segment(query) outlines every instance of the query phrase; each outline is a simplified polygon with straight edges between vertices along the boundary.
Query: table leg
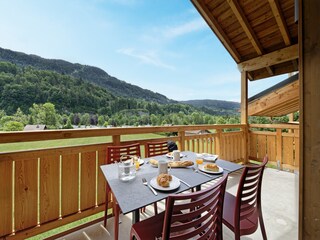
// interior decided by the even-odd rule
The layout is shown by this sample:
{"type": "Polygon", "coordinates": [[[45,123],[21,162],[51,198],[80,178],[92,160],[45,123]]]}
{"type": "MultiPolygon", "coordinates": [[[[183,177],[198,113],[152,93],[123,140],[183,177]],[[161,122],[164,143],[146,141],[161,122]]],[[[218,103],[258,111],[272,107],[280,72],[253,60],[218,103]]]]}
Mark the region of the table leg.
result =
{"type": "Polygon", "coordinates": [[[201,189],[201,185],[197,185],[199,186],[196,186],[196,191],[200,191],[201,189]]]}
{"type": "Polygon", "coordinates": [[[132,224],[136,223],[140,221],[140,211],[138,208],[136,211],[135,209],[132,213],[132,224]]]}

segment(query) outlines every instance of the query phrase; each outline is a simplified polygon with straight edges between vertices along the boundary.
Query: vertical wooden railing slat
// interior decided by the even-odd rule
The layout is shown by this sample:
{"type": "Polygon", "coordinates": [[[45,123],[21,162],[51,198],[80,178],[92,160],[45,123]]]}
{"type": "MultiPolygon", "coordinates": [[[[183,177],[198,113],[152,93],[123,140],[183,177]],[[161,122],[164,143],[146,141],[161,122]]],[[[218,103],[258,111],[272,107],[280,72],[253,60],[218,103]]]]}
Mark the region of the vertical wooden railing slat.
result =
{"type": "Polygon", "coordinates": [[[40,158],[40,224],[46,222],[59,218],[59,187],[60,165],[60,156],[61,155],[57,154],[48,155],[40,158]]]}
{"type": "Polygon", "coordinates": [[[293,148],[293,137],[287,136],[283,136],[283,164],[292,165],[293,167],[294,163],[294,153],[293,148]]]}
{"type": "Polygon", "coordinates": [[[275,149],[276,143],[276,136],[272,136],[268,135],[267,138],[267,152],[268,158],[270,162],[276,162],[276,147],[275,149]]]}
{"type": "Polygon", "coordinates": [[[0,175],[2,179],[0,182],[0,198],[1,214],[0,221],[0,236],[6,235],[12,233],[12,183],[12,170],[13,164],[11,160],[0,160],[0,175]]]}
{"type": "Polygon", "coordinates": [[[266,135],[258,135],[257,139],[258,143],[258,161],[262,161],[264,157],[266,154],[266,135]]]}
{"type": "Polygon", "coordinates": [[[101,205],[101,204],[105,203],[106,191],[106,181],[104,176],[100,168],[100,166],[106,164],[106,146],[101,148],[97,149],[98,155],[98,175],[97,180],[98,178],[97,195],[97,205],[101,205]]]}
{"type": "Polygon", "coordinates": [[[79,156],[78,152],[73,154],[66,154],[62,156],[62,166],[61,201],[61,210],[62,216],[66,216],[78,212],[79,208],[78,204],[79,182],[79,156]]]}
{"type": "Polygon", "coordinates": [[[26,159],[15,161],[15,187],[14,210],[14,217],[15,229],[16,231],[28,228],[37,226],[38,222],[37,221],[38,199],[37,200],[38,188],[38,158],[30,158],[26,159]]]}
{"type": "Polygon", "coordinates": [[[95,206],[95,200],[96,188],[95,190],[96,182],[96,151],[92,151],[94,152],[86,152],[81,154],[81,193],[80,202],[81,210],[91,208],[95,206]]]}

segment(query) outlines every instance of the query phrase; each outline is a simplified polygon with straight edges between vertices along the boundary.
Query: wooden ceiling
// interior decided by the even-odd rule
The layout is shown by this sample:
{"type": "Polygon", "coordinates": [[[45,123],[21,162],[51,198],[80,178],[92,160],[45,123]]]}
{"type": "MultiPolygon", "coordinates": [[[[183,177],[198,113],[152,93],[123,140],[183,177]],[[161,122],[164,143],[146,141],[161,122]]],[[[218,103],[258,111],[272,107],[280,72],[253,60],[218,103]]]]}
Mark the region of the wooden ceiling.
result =
{"type": "Polygon", "coordinates": [[[249,80],[255,80],[292,72],[298,71],[298,26],[294,21],[294,0],[191,0],[194,5],[213,31],[217,36],[236,62],[240,71],[247,71],[249,80]]]}

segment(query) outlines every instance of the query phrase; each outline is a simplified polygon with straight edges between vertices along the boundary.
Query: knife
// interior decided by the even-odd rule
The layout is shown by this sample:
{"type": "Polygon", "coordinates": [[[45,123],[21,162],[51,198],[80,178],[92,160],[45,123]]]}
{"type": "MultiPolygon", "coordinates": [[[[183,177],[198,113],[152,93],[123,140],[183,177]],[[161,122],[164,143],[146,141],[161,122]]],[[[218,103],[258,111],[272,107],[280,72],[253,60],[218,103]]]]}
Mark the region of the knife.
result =
{"type": "Polygon", "coordinates": [[[186,186],[191,187],[191,185],[184,181],[176,177],[179,181],[185,184],[186,186]]]}

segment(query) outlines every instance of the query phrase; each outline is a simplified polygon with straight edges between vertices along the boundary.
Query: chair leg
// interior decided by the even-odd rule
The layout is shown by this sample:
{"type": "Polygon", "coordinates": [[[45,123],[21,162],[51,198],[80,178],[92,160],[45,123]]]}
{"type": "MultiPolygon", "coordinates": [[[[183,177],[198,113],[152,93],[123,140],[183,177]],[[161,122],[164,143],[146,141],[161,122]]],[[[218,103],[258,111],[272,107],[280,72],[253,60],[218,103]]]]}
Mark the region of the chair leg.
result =
{"type": "Polygon", "coordinates": [[[106,201],[105,205],[105,209],[104,224],[105,229],[107,227],[107,223],[108,211],[108,191],[106,191],[106,198],[105,202],[106,201]]]}
{"type": "Polygon", "coordinates": [[[267,237],[265,228],[261,209],[260,207],[259,212],[259,221],[262,234],[263,238],[263,240],[267,240],[267,237]]]}
{"type": "Polygon", "coordinates": [[[118,204],[115,204],[114,209],[115,209],[114,216],[114,240],[118,240],[119,234],[119,220],[120,210],[118,204]]]}
{"type": "Polygon", "coordinates": [[[158,213],[157,203],[155,201],[154,206],[154,212],[156,216],[158,213]]]}

